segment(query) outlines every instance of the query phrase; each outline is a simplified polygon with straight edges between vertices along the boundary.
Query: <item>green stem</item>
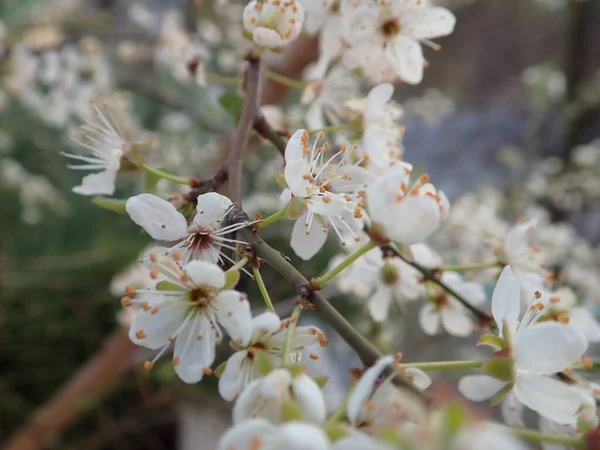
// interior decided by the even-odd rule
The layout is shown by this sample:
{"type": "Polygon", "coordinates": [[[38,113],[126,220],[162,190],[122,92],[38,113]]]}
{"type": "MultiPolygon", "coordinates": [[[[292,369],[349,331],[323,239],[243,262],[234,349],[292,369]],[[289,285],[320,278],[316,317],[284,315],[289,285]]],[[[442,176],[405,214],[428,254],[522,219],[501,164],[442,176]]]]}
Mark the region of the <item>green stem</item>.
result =
{"type": "Polygon", "coordinates": [[[332,425],[341,420],[345,417],[348,401],[352,391],[351,391],[341,400],[340,404],[327,420],[325,426],[332,425]]]}
{"type": "Polygon", "coordinates": [[[369,241],[345,259],[342,262],[322,276],[314,280],[314,284],[321,287],[332,279],[340,273],[351,264],[370,250],[378,246],[373,241],[369,241]]]}
{"type": "Polygon", "coordinates": [[[461,369],[478,368],[485,364],[486,360],[467,360],[465,361],[451,361],[429,362],[420,362],[414,363],[400,364],[400,367],[404,369],[409,368],[417,368],[426,371],[446,370],[455,369],[461,369]]]}
{"type": "Polygon", "coordinates": [[[459,265],[444,266],[439,268],[440,271],[458,271],[458,272],[462,271],[477,270],[496,267],[499,268],[503,267],[503,264],[498,261],[494,261],[492,262],[487,262],[459,265]]]}
{"type": "Polygon", "coordinates": [[[298,320],[303,307],[301,303],[298,303],[295,308],[291,316],[288,321],[287,330],[282,353],[282,366],[289,366],[290,362],[290,356],[293,339],[297,325],[298,320]]]}
{"type": "Polygon", "coordinates": [[[240,77],[231,77],[218,74],[209,70],[205,70],[206,79],[212,82],[221,84],[226,85],[239,85],[242,81],[240,77]]]}
{"type": "Polygon", "coordinates": [[[246,265],[248,261],[248,257],[244,257],[241,259],[235,264],[226,271],[228,272],[232,272],[237,271],[242,268],[246,265]]]}
{"type": "Polygon", "coordinates": [[[253,273],[258,286],[261,293],[265,302],[266,306],[270,311],[275,312],[275,310],[267,290],[259,270],[258,268],[253,267],[253,273]]]}
{"type": "Polygon", "coordinates": [[[500,425],[494,425],[523,439],[531,442],[546,443],[551,443],[563,445],[577,449],[585,450],[585,444],[583,440],[580,436],[570,436],[550,434],[544,434],[536,430],[521,428],[516,428],[500,425]]]}
{"type": "Polygon", "coordinates": [[[151,167],[144,164],[139,166],[143,170],[149,173],[151,173],[159,177],[179,184],[186,185],[190,186],[190,178],[180,177],[169,173],[162,170],[151,167]]]}
{"type": "Polygon", "coordinates": [[[293,79],[276,72],[270,69],[264,69],[264,73],[266,77],[280,84],[293,88],[298,89],[302,89],[306,86],[305,82],[293,79]]]}
{"type": "Polygon", "coordinates": [[[358,129],[360,125],[356,122],[349,122],[345,124],[335,125],[324,127],[320,129],[312,129],[306,130],[309,134],[321,132],[334,132],[348,130],[354,130],[358,129]]]}
{"type": "Polygon", "coordinates": [[[286,213],[286,208],[282,208],[282,209],[275,213],[263,219],[257,224],[258,228],[262,228],[267,226],[281,218],[285,217],[286,213]]]}

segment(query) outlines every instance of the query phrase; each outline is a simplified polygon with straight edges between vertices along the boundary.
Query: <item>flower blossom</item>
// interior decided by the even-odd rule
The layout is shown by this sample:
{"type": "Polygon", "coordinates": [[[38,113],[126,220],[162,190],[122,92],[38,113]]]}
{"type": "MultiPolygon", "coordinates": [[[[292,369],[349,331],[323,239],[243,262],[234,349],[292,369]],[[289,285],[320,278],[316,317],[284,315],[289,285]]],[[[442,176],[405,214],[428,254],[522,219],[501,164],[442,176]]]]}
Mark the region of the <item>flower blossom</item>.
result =
{"type": "MultiPolygon", "coordinates": [[[[347,408],[347,416],[352,426],[356,428],[363,428],[374,429],[400,425],[406,422],[420,421],[426,412],[416,404],[410,401],[410,397],[391,382],[396,375],[394,371],[382,381],[379,380],[389,365],[394,364],[394,356],[386,356],[379,359],[373,366],[366,370],[349,397],[347,408]]],[[[419,390],[424,390],[431,385],[431,380],[421,369],[407,368],[402,372],[419,390]]]]}
{"type": "Polygon", "coordinates": [[[318,384],[310,377],[303,373],[293,375],[286,369],[274,369],[264,377],[256,379],[248,384],[236,401],[233,411],[233,424],[241,423],[245,420],[257,417],[262,417],[276,424],[284,421],[285,406],[290,403],[295,405],[305,421],[317,424],[325,423],[326,413],[326,406],[322,392],[318,384]]]}
{"type": "Polygon", "coordinates": [[[362,142],[362,149],[368,157],[368,166],[374,166],[378,169],[386,169],[396,162],[401,160],[403,156],[402,141],[404,130],[398,123],[398,119],[404,114],[401,107],[391,102],[394,90],[393,86],[389,82],[372,87],[364,101],[356,100],[348,102],[348,106],[362,114],[362,127],[363,131],[362,142]]]}
{"type": "MultiPolygon", "coordinates": [[[[258,351],[264,352],[272,367],[281,367],[281,356],[287,332],[286,324],[280,320],[276,314],[268,312],[256,316],[252,320],[252,332],[250,340],[242,346],[232,342],[233,347],[237,350],[228,360],[224,370],[219,379],[219,392],[226,401],[233,401],[252,380],[260,376],[254,362],[254,354],[258,351]]],[[[296,327],[291,346],[290,359],[296,362],[300,360],[301,349],[320,341],[322,345],[327,345],[323,332],[314,326],[296,327]]]]}
{"type": "Polygon", "coordinates": [[[155,289],[137,289],[130,287],[127,296],[122,299],[123,306],[129,306],[135,303],[141,304],[141,308],[136,314],[129,332],[129,337],[134,343],[152,349],[161,349],[155,358],[144,365],[147,369],[151,368],[161,355],[175,342],[173,362],[177,375],[186,383],[195,383],[200,381],[205,373],[210,373],[210,368],[215,358],[215,346],[222,338],[221,326],[226,330],[232,340],[240,345],[245,345],[251,338],[251,316],[249,304],[244,294],[234,290],[223,290],[226,282],[225,273],[216,265],[202,261],[192,261],[182,268],[169,257],[152,255],[153,266],[164,278],[164,282],[157,285],[155,289]]]}
{"type": "Polygon", "coordinates": [[[347,52],[347,64],[359,66],[371,82],[392,81],[397,78],[411,84],[421,83],[425,63],[420,42],[438,49],[429,39],[445,36],[453,32],[456,17],[448,10],[441,7],[431,7],[427,1],[415,0],[386,0],[378,2],[364,2],[361,8],[356,9],[349,20],[349,43],[351,47],[347,52]]]}
{"type": "Polygon", "coordinates": [[[367,187],[367,209],[376,231],[381,236],[398,243],[409,244],[421,242],[438,229],[449,214],[449,203],[443,192],[437,190],[432,184],[428,183],[429,177],[423,174],[411,187],[409,184],[412,167],[409,163],[398,162],[380,175],[367,187]]]}
{"type": "MultiPolygon", "coordinates": [[[[419,321],[424,332],[429,335],[434,335],[440,331],[440,326],[451,335],[455,336],[464,337],[469,336],[474,330],[475,325],[470,311],[464,306],[453,296],[443,291],[436,289],[432,298],[422,306],[419,315],[419,321]]],[[[474,306],[478,306],[484,303],[486,299],[485,291],[481,284],[464,280],[457,272],[444,272],[440,280],[463,296],[474,306]]]]}
{"type": "Polygon", "coordinates": [[[344,245],[343,231],[357,238],[355,231],[358,227],[356,219],[362,218],[362,203],[356,193],[366,186],[371,177],[367,170],[355,164],[347,164],[348,151],[345,145],[324,163],[324,154],[329,146],[325,142],[322,147],[317,147],[320,137],[314,143],[312,149],[308,146],[309,136],[305,130],[298,130],[289,140],[286,147],[284,176],[288,187],[282,194],[283,201],[288,204],[288,217],[297,218],[292,231],[291,247],[300,258],[307,260],[312,258],[325,243],[328,229],[332,227],[344,245]]]}
{"type": "Polygon", "coordinates": [[[134,222],[140,226],[153,238],[160,241],[177,242],[164,252],[184,264],[192,260],[200,260],[212,263],[219,263],[223,259],[232,260],[220,250],[224,248],[235,250],[235,245],[243,242],[225,236],[249,224],[238,223],[223,227],[222,222],[233,206],[232,202],[228,198],[217,193],[212,192],[198,196],[197,200],[196,213],[190,225],[188,225],[185,217],[179,213],[173,204],[155,195],[146,193],[129,198],[126,204],[126,211],[134,222]]]}
{"type": "Polygon", "coordinates": [[[79,165],[68,165],[68,168],[75,170],[100,170],[100,172],[87,175],[83,177],[81,185],[73,187],[72,191],[81,195],[112,195],[115,190],[115,181],[123,156],[129,148],[129,143],[123,139],[107,119],[100,109],[93,105],[100,123],[95,123],[86,119],[85,124],[81,125],[81,129],[88,133],[84,135],[84,140],[75,142],[90,151],[91,156],[86,156],[69,153],[61,152],[62,156],[86,163],[79,165]]]}
{"type": "Polygon", "coordinates": [[[294,0],[284,1],[277,0],[265,1],[261,1],[253,0],[247,4],[243,11],[243,23],[245,28],[251,35],[253,41],[258,45],[270,48],[281,48],[298,38],[301,31],[304,20],[304,9],[300,3],[294,0]]]}
{"type": "Polygon", "coordinates": [[[469,399],[475,401],[482,401],[493,396],[498,402],[510,392],[514,395],[514,399],[546,418],[561,424],[574,424],[577,420],[577,413],[583,402],[582,396],[578,394],[577,388],[550,377],[561,371],[580,358],[587,348],[588,344],[584,336],[573,327],[557,322],[538,322],[544,313],[546,307],[541,301],[531,304],[519,322],[521,302],[519,280],[508,265],[503,271],[495,288],[492,299],[492,312],[503,341],[503,347],[496,359],[497,364],[505,364],[506,368],[511,368],[510,373],[497,378],[487,375],[471,375],[463,377],[459,383],[459,391],[469,399]]]}
{"type": "Polygon", "coordinates": [[[550,301],[547,308],[547,318],[560,321],[568,318],[568,324],[572,326],[584,334],[590,343],[595,343],[600,342],[600,325],[589,309],[582,305],[578,305],[576,296],[571,288],[565,286],[560,288],[551,294],[550,301]]]}

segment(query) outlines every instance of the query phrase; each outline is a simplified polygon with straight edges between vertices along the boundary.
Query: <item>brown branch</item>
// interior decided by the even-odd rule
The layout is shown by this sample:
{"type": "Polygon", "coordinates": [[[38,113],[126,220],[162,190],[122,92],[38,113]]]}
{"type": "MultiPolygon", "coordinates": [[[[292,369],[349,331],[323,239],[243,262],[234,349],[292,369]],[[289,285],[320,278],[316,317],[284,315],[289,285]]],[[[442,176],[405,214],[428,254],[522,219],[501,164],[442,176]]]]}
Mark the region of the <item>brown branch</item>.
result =
{"type": "Polygon", "coordinates": [[[285,154],[286,142],[282,135],[271,127],[263,115],[259,114],[255,120],[254,125],[254,130],[261,136],[265,139],[269,141],[278,149],[282,156],[285,154]]]}
{"type": "Polygon", "coordinates": [[[242,154],[247,146],[258,110],[258,102],[260,94],[260,58],[251,55],[248,59],[248,66],[245,77],[245,95],[244,104],[239,122],[235,133],[232,140],[231,150],[227,161],[228,177],[228,193],[231,200],[240,204],[242,199],[242,173],[243,163],[242,154]]]}
{"type": "Polygon", "coordinates": [[[85,402],[98,397],[117,381],[121,375],[131,367],[131,357],[137,347],[128,338],[127,330],[121,329],[113,334],[105,341],[104,345],[61,389],[50,401],[35,411],[26,424],[19,429],[4,446],[3,450],[37,450],[43,448],[53,436],[61,432],[71,425],[85,408],[85,402]]]}

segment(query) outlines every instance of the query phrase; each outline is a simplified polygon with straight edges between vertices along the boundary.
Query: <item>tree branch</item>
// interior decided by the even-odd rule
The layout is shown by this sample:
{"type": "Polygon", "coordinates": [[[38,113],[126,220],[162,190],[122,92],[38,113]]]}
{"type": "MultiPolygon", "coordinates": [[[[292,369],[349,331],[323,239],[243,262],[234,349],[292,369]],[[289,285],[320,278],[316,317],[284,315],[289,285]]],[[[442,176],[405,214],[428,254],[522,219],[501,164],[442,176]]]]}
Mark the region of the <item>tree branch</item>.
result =
{"type": "Polygon", "coordinates": [[[231,149],[227,163],[228,175],[228,193],[231,200],[240,204],[242,199],[242,173],[243,163],[242,154],[247,145],[254,123],[258,110],[258,103],[260,96],[260,58],[251,56],[247,59],[249,64],[246,72],[245,81],[245,94],[244,104],[239,122],[235,133],[233,137],[231,149]]]}
{"type": "Polygon", "coordinates": [[[286,155],[285,154],[285,149],[287,144],[285,140],[280,133],[273,129],[262,114],[258,114],[255,120],[254,125],[254,130],[261,136],[265,139],[269,141],[278,149],[282,156],[286,155]]]}

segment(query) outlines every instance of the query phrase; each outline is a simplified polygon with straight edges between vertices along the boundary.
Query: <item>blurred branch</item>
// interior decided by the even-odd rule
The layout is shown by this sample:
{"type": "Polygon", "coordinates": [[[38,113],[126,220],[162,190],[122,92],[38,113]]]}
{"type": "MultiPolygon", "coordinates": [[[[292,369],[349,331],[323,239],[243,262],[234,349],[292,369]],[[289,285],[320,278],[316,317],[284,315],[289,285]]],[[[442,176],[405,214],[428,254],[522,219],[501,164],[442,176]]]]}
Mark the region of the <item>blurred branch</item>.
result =
{"type": "Polygon", "coordinates": [[[128,338],[127,330],[121,329],[112,334],[105,342],[103,347],[73,376],[49,402],[37,409],[30,418],[8,441],[4,446],[4,450],[37,450],[45,447],[50,439],[70,426],[85,408],[86,403],[97,398],[117,381],[122,374],[131,367],[131,357],[136,347],[128,338]]]}
{"type": "Polygon", "coordinates": [[[258,114],[255,120],[254,125],[254,130],[261,136],[265,139],[269,141],[278,149],[282,156],[285,154],[286,142],[282,135],[271,127],[265,118],[262,114],[258,114]]]}
{"type": "Polygon", "coordinates": [[[235,203],[241,204],[242,196],[242,176],[243,160],[242,155],[248,143],[250,136],[258,110],[258,100],[260,97],[260,68],[261,70],[260,57],[248,56],[248,65],[244,81],[245,93],[244,104],[236,131],[233,137],[229,156],[227,161],[228,179],[228,193],[231,200],[235,203]]]}

